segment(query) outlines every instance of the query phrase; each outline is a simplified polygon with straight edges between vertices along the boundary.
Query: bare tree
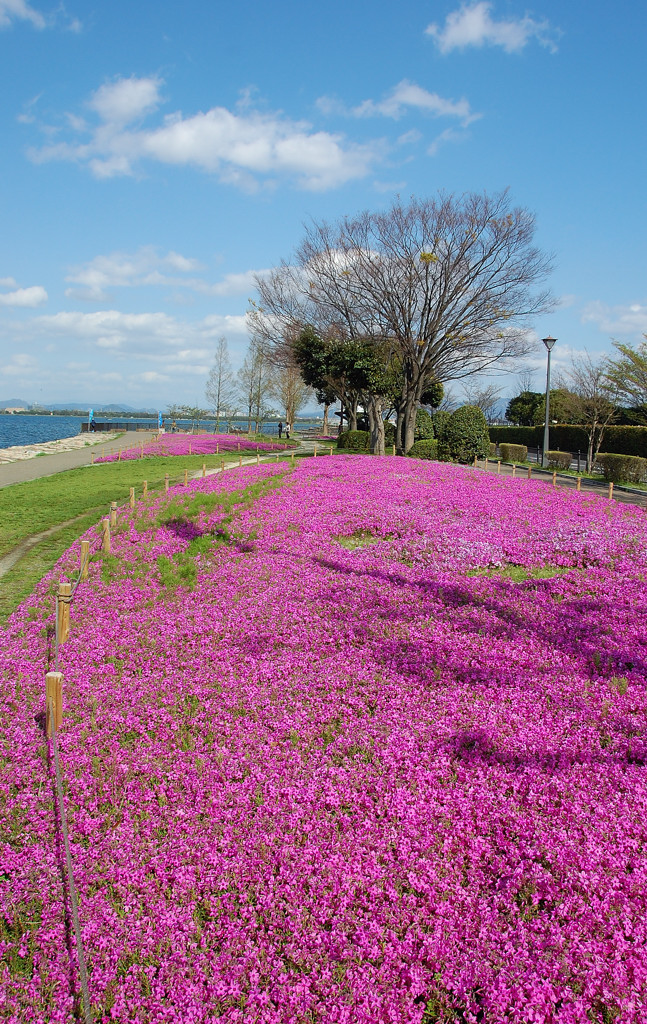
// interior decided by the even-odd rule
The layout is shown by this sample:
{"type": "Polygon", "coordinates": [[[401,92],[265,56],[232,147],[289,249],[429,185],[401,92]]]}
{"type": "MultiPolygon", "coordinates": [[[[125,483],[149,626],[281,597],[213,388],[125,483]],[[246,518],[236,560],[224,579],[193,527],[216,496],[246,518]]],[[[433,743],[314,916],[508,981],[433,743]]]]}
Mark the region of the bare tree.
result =
{"type": "Polygon", "coordinates": [[[518,375],[519,389],[521,393],[533,393],[534,391],[535,372],[529,367],[522,368],[518,375]]]}
{"type": "Polygon", "coordinates": [[[272,377],[272,365],[269,359],[263,343],[258,337],[252,337],[242,366],[238,372],[239,392],[243,400],[243,406],[247,412],[248,420],[248,433],[251,432],[252,421],[255,421],[255,431],[258,432],[259,426],[263,420],[270,412],[268,401],[271,393],[272,377]]]}
{"type": "Polygon", "coordinates": [[[465,384],[463,388],[467,404],[480,408],[489,424],[493,422],[497,415],[502,388],[493,384],[487,385],[481,383],[465,384]]]}
{"type": "Polygon", "coordinates": [[[304,383],[299,368],[293,360],[283,365],[276,365],[272,367],[270,378],[270,394],[277,401],[285,412],[286,423],[293,424],[297,414],[313,396],[312,389],[304,383]]]}
{"type": "Polygon", "coordinates": [[[260,300],[251,314],[267,338],[279,344],[309,324],[323,337],[333,332],[345,337],[371,339],[396,351],[404,369],[397,424],[399,450],[408,451],[414,440],[415,414],[427,381],[432,377],[441,382],[462,379],[497,362],[525,353],[530,347],[526,328],[533,316],[553,305],[547,292],[533,290],[549,271],[551,261],[533,246],[534,218],[527,210],[511,207],[507,192],[496,195],[470,194],[459,198],[443,195],[433,200],[413,200],[406,206],[397,201],[387,212],[361,214],[332,224],[314,222],[307,230],[292,264],[283,263],[265,278],[256,280],[260,300]]]}
{"type": "Polygon", "coordinates": [[[215,412],[216,418],[216,433],[219,433],[221,415],[235,404],[236,388],[234,373],[231,368],[226,337],[222,336],[217,340],[214,362],[206,384],[205,393],[215,412]]]}
{"type": "Polygon", "coordinates": [[[576,418],[586,429],[588,438],[587,461],[587,471],[591,472],[596,460],[607,428],[616,416],[617,390],[609,378],[609,361],[605,356],[594,362],[586,351],[582,358],[573,358],[570,370],[564,374],[564,380],[559,382],[561,388],[567,388],[576,401],[578,414],[576,418]]]}

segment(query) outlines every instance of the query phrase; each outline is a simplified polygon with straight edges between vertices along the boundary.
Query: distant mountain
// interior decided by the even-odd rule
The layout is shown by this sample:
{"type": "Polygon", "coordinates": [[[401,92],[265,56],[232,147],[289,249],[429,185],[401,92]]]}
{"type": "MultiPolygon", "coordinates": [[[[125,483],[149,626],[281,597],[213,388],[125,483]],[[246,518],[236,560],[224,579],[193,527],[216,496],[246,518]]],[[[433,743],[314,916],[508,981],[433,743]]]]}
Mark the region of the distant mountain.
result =
{"type": "Polygon", "coordinates": [[[11,398],[0,402],[0,409],[11,408],[19,408],[21,407],[26,409],[29,408],[30,403],[23,399],[17,398],[11,398]]]}
{"type": "Polygon", "coordinates": [[[139,408],[121,404],[111,404],[80,402],[72,401],[72,402],[48,404],[40,407],[48,411],[73,410],[87,413],[90,409],[94,409],[95,414],[100,413],[139,413],[143,412],[153,414],[157,414],[157,409],[139,408]]]}

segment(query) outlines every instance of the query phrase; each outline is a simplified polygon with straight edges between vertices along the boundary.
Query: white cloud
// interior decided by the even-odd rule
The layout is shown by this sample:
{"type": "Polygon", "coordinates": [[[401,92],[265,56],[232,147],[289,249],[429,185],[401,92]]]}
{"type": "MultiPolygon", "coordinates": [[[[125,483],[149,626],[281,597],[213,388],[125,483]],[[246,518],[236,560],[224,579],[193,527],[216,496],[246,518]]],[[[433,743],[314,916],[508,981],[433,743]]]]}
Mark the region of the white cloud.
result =
{"type": "Polygon", "coordinates": [[[159,125],[147,129],[132,127],[133,122],[154,111],[160,101],[161,79],[131,77],[103,85],[93,95],[87,106],[99,117],[99,123],[89,128],[78,122],[68,120],[67,127],[74,137],[71,141],[54,143],[29,152],[34,161],[69,160],[88,166],[97,179],[135,174],[142,162],[149,161],[178,166],[190,166],[218,176],[221,181],[247,188],[257,187],[260,179],[290,178],[304,189],[326,190],[366,176],[381,156],[384,148],[383,143],[355,144],[340,134],[314,130],[308,122],[291,120],[279,112],[264,113],[251,109],[248,101],[234,112],[220,106],[188,116],[179,112],[169,115],[159,125]]]}
{"type": "Polygon", "coordinates": [[[193,360],[202,358],[199,352],[212,350],[216,339],[223,334],[228,337],[244,339],[247,334],[247,321],[245,316],[211,315],[198,321],[183,321],[162,312],[126,313],[115,310],[103,310],[89,313],[65,311],[50,315],[35,316],[28,321],[10,323],[0,322],[0,332],[9,339],[26,342],[54,341],[60,337],[69,347],[78,346],[86,358],[92,349],[103,350],[118,358],[172,358],[175,362],[180,358],[179,353],[189,351],[193,360]]]}
{"type": "Polygon", "coordinates": [[[103,302],[109,298],[108,289],[123,287],[161,286],[185,288],[204,295],[229,296],[248,293],[255,289],[254,278],[269,273],[267,269],[246,271],[239,273],[229,273],[220,282],[212,283],[201,278],[182,276],[203,268],[198,261],[172,251],[162,255],[154,246],[143,246],[134,253],[116,252],[106,256],[100,255],[87,263],[72,269],[66,280],[75,287],[66,290],[66,296],[85,301],[103,302]]]}
{"type": "Polygon", "coordinates": [[[117,252],[105,256],[99,255],[87,263],[73,269],[65,280],[79,287],[71,288],[66,291],[66,296],[92,301],[103,301],[108,297],[107,289],[113,287],[134,287],[138,286],[183,283],[183,279],[167,272],[176,271],[180,274],[200,269],[199,262],[171,251],[162,256],[154,246],[144,246],[132,254],[117,252]]]}
{"type": "Polygon", "coordinates": [[[442,27],[435,23],[430,24],[425,30],[434,40],[441,53],[448,53],[456,49],[465,49],[469,47],[499,46],[509,53],[520,52],[527,44],[533,38],[552,52],[556,52],[556,39],[560,33],[552,28],[547,21],[536,21],[527,15],[520,19],[497,20],[491,16],[492,3],[487,0],[481,0],[472,4],[464,4],[457,10],[450,13],[442,27]]]}
{"type": "Polygon", "coordinates": [[[405,79],[398,83],[384,99],[378,102],[368,99],[351,111],[354,116],[363,117],[380,115],[398,120],[408,110],[413,109],[437,117],[449,117],[458,119],[464,126],[481,116],[471,111],[469,102],[464,98],[457,101],[444,98],[421,87],[405,79]]]}
{"type": "Polygon", "coordinates": [[[591,322],[597,324],[599,330],[611,336],[620,335],[632,335],[637,339],[647,332],[647,306],[636,303],[629,305],[610,306],[598,301],[585,305],[582,314],[583,323],[591,322]]]}
{"type": "Polygon", "coordinates": [[[29,21],[36,29],[50,28],[60,23],[67,30],[78,34],[82,29],[82,25],[79,19],[69,16],[63,3],[59,3],[57,7],[45,16],[24,0],[0,0],[0,30],[10,27],[14,21],[29,21]]]}
{"type": "Polygon", "coordinates": [[[20,288],[16,287],[16,282],[11,278],[0,279],[0,285],[8,287],[14,287],[15,290],[8,292],[0,293],[0,306],[31,308],[37,307],[47,301],[48,295],[45,289],[41,286],[33,286],[25,288],[20,288]]]}
{"type": "Polygon", "coordinates": [[[124,126],[156,109],[160,101],[159,91],[161,83],[157,78],[139,78],[133,77],[126,79],[118,79],[111,83],[105,83],[94,93],[87,105],[98,114],[102,121],[115,126],[124,126]]]}
{"type": "Polygon", "coordinates": [[[41,29],[47,25],[44,17],[24,0],[0,0],[0,28],[8,28],[14,20],[24,20],[28,21],[35,27],[41,29]]]}

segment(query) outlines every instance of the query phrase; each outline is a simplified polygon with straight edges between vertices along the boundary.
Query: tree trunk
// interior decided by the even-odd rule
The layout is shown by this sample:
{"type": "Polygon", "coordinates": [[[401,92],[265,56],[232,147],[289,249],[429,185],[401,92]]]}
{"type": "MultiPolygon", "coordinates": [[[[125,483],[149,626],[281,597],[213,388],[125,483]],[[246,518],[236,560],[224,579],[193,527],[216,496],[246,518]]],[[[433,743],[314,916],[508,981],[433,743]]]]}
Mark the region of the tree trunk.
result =
{"type": "Polygon", "coordinates": [[[329,431],[328,414],[329,408],[329,404],[324,404],[324,412],[322,432],[323,436],[327,436],[329,431]]]}
{"type": "Polygon", "coordinates": [[[418,405],[418,399],[416,394],[412,393],[407,396],[404,406],[403,413],[402,438],[402,454],[406,455],[414,443],[415,437],[415,424],[418,405]]]}
{"type": "Polygon", "coordinates": [[[401,455],[404,454],[404,414],[403,407],[399,405],[396,415],[396,421],[395,440],[397,453],[401,455]]]}
{"type": "Polygon", "coordinates": [[[348,422],[348,429],[353,431],[357,430],[357,417],[358,399],[354,398],[347,406],[348,422]]]}
{"type": "Polygon", "coordinates": [[[385,435],[383,415],[383,399],[375,396],[369,396],[366,402],[366,411],[368,416],[370,429],[370,446],[371,454],[380,456],[385,454],[385,435]]]}

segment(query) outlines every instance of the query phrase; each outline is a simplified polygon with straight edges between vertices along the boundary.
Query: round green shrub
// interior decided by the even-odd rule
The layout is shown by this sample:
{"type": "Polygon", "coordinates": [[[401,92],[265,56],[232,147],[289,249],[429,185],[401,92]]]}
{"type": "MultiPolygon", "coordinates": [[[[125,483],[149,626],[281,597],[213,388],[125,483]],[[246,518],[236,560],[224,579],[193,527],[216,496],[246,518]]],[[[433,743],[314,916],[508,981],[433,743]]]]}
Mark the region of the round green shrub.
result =
{"type": "Polygon", "coordinates": [[[434,424],[431,416],[427,410],[420,408],[417,410],[414,430],[414,441],[426,440],[434,438],[434,424]]]}
{"type": "Polygon", "coordinates": [[[490,442],[486,420],[482,410],[475,406],[465,405],[452,413],[443,429],[438,447],[438,456],[453,461],[464,463],[471,463],[475,456],[480,459],[487,457],[490,451],[490,442]]]}
{"type": "Polygon", "coordinates": [[[426,459],[433,460],[437,458],[437,441],[434,439],[423,439],[415,442],[407,454],[410,458],[426,459]]]}
{"type": "Polygon", "coordinates": [[[337,446],[350,452],[370,452],[370,432],[362,430],[351,431],[349,430],[339,436],[337,446]]]}

